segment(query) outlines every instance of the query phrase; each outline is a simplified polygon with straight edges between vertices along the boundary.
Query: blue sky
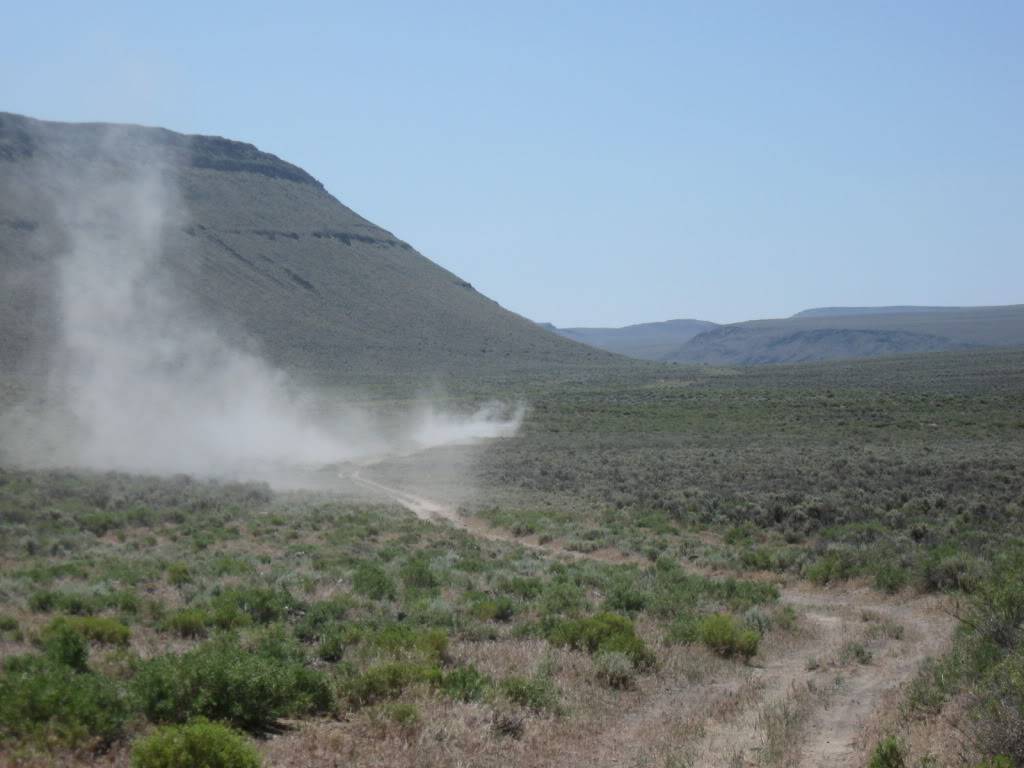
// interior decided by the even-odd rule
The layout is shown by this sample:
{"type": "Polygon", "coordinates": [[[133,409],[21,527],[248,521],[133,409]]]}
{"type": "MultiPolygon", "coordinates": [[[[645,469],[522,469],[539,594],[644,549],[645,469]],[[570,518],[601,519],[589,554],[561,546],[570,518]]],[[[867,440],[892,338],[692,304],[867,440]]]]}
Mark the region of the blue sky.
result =
{"type": "Polygon", "coordinates": [[[18,3],[4,9],[5,43],[0,52],[0,109],[48,119],[134,122],[249,141],[307,169],[344,203],[398,235],[514,312],[560,325],[616,325],[681,317],[726,321],[779,316],[822,305],[1023,303],[1024,295],[1024,4],[1017,2],[822,2],[302,3],[18,3]]]}

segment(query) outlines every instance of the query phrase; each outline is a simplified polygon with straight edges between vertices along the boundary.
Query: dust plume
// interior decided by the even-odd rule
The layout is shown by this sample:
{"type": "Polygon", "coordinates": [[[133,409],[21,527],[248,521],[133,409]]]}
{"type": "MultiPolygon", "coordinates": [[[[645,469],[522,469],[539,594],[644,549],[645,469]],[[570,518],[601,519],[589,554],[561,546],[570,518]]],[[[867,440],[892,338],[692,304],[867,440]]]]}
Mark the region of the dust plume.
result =
{"type": "Polygon", "coordinates": [[[60,310],[60,331],[42,407],[21,407],[5,414],[0,425],[3,452],[16,463],[32,466],[70,466],[154,473],[180,473],[265,479],[273,468],[316,466],[408,450],[514,434],[523,414],[492,405],[468,415],[443,414],[424,404],[414,410],[396,430],[382,431],[371,414],[344,403],[319,401],[252,352],[227,343],[176,289],[163,247],[170,229],[188,226],[187,209],[178,193],[173,166],[152,146],[128,148],[136,154],[126,162],[123,138],[114,132],[105,139],[98,161],[89,162],[76,174],[65,172],[40,180],[52,196],[62,226],[65,246],[58,263],[56,288],[60,310]]]}

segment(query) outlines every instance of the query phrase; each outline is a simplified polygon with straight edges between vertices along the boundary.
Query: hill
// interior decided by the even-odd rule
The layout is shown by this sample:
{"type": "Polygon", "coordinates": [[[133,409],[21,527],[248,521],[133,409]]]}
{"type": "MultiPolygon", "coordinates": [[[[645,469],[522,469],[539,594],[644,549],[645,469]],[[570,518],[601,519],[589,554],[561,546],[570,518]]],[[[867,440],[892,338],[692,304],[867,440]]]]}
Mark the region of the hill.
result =
{"type": "Polygon", "coordinates": [[[843,315],[837,310],[818,310],[785,319],[752,321],[722,326],[698,335],[664,357],[673,362],[741,365],[773,363],[788,363],[870,357],[979,348],[1024,346],[1024,304],[998,307],[916,309],[890,308],[876,312],[855,311],[843,315]]]}
{"type": "Polygon", "coordinates": [[[67,199],[70,188],[78,200],[104,193],[104,184],[146,173],[157,157],[163,181],[173,189],[172,214],[167,214],[159,245],[162,274],[207,324],[228,338],[253,346],[276,365],[331,380],[359,374],[441,375],[452,372],[568,369],[575,366],[627,364],[621,359],[564,339],[505,309],[395,236],[339,203],[310,173],[251,145],[218,137],[185,135],[158,128],[46,122],[0,112],[0,366],[7,372],[40,360],[57,333],[61,317],[55,290],[56,264],[76,239],[71,227],[88,230],[95,243],[112,236],[103,220],[72,220],[82,207],[67,199]]]}
{"type": "Polygon", "coordinates": [[[717,327],[715,323],[692,319],[678,319],[661,322],[645,323],[618,328],[588,328],[582,327],[558,329],[548,323],[543,326],[565,337],[588,345],[630,357],[649,360],[660,360],[690,339],[707,330],[717,327]]]}

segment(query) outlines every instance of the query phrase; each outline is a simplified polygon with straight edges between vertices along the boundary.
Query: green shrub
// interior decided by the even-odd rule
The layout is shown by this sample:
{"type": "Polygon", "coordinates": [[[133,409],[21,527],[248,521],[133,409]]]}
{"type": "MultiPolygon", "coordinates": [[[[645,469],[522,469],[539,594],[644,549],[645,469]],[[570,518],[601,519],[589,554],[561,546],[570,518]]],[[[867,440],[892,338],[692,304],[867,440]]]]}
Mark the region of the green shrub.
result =
{"type": "Polygon", "coordinates": [[[730,614],[720,613],[704,617],[700,622],[698,633],[701,641],[712,650],[720,655],[727,657],[738,656],[748,659],[756,655],[761,637],[756,630],[744,629],[738,621],[730,614]]]}
{"type": "Polygon", "coordinates": [[[328,711],[333,701],[331,690],[324,675],[295,660],[276,658],[270,653],[249,652],[231,638],[218,638],[181,656],[167,655],[143,663],[131,685],[147,717],[156,723],[183,722],[197,715],[225,721],[248,730],[266,729],[279,717],[328,711]]]}
{"type": "Polygon", "coordinates": [[[494,621],[507,622],[511,620],[515,613],[515,603],[510,599],[506,597],[499,597],[492,599],[482,599],[474,603],[470,611],[473,616],[483,621],[494,621]]]}
{"type": "Polygon", "coordinates": [[[394,583],[382,567],[371,563],[360,563],[354,571],[352,579],[354,591],[374,600],[394,600],[396,589],[394,583]]]}
{"type": "Polygon", "coordinates": [[[395,655],[405,652],[417,652],[433,662],[440,662],[446,658],[449,640],[447,632],[441,629],[421,629],[402,624],[388,624],[366,639],[366,645],[391,655],[395,655]]]}
{"type": "Polygon", "coordinates": [[[428,590],[436,588],[438,584],[437,578],[431,569],[429,561],[425,556],[416,555],[401,566],[399,575],[406,588],[428,590]]]}
{"type": "Polygon", "coordinates": [[[121,622],[114,619],[103,617],[59,617],[51,621],[43,631],[44,637],[61,626],[66,626],[86,639],[97,642],[125,647],[128,643],[131,635],[130,629],[121,622]]]}
{"type": "Polygon", "coordinates": [[[207,626],[212,620],[211,616],[204,610],[195,608],[186,608],[173,613],[166,618],[163,623],[165,629],[183,638],[201,638],[207,636],[207,626]]]}
{"type": "Polygon", "coordinates": [[[441,671],[435,666],[402,662],[388,662],[371,667],[348,682],[347,693],[350,704],[355,707],[359,707],[396,697],[407,687],[415,683],[426,683],[437,684],[442,678],[441,671]]]}
{"type": "Polygon", "coordinates": [[[869,761],[868,768],[906,768],[904,747],[898,739],[890,736],[880,741],[876,746],[869,761]]]}
{"type": "Polygon", "coordinates": [[[213,603],[215,614],[222,613],[233,617],[240,613],[245,614],[258,624],[267,624],[284,619],[289,613],[300,608],[300,604],[286,590],[260,587],[238,587],[225,590],[214,598],[213,603]]]}
{"type": "Polygon", "coordinates": [[[0,615],[0,635],[16,637],[20,634],[19,622],[13,617],[5,615],[0,615]]]}
{"type": "Polygon", "coordinates": [[[443,674],[439,682],[439,688],[447,696],[455,700],[466,702],[478,700],[484,695],[491,684],[490,678],[477,670],[473,665],[460,667],[443,674]]]}
{"type": "Polygon", "coordinates": [[[209,722],[203,719],[197,719],[185,725],[160,727],[134,745],[132,752],[132,768],[259,768],[262,762],[259,754],[243,735],[223,725],[209,722]]]}
{"type": "Polygon", "coordinates": [[[501,681],[499,688],[501,692],[509,701],[537,712],[549,712],[557,714],[561,711],[558,688],[549,678],[542,676],[530,678],[518,676],[511,676],[501,681]]]}
{"type": "Polygon", "coordinates": [[[568,620],[556,624],[548,635],[548,641],[557,646],[567,646],[593,654],[600,651],[609,652],[617,652],[627,655],[637,670],[647,670],[653,668],[657,660],[640,637],[636,635],[633,624],[628,618],[615,614],[605,612],[588,618],[568,620]]]}
{"type": "Polygon", "coordinates": [[[404,728],[412,728],[419,724],[421,718],[419,710],[415,704],[402,702],[398,702],[387,706],[385,710],[387,717],[395,723],[404,728]]]}
{"type": "Polygon", "coordinates": [[[346,596],[339,596],[329,600],[317,602],[309,606],[302,617],[295,625],[295,636],[307,643],[323,637],[324,633],[335,628],[338,622],[344,618],[351,606],[350,598],[346,596]]]}
{"type": "Polygon", "coordinates": [[[89,650],[87,641],[83,635],[75,630],[66,620],[58,619],[46,627],[39,638],[46,657],[52,661],[78,671],[84,671],[87,665],[89,650]]]}
{"type": "Polygon", "coordinates": [[[599,651],[593,658],[596,679],[610,688],[619,689],[627,689],[632,688],[635,682],[635,671],[634,666],[630,658],[621,652],[615,652],[599,651]]]}
{"type": "MultiPolygon", "coordinates": [[[[128,698],[117,682],[89,672],[78,672],[71,666],[38,656],[10,657],[0,678],[0,732],[18,740],[52,741],[73,746],[88,742],[109,743],[121,735],[125,723],[132,713],[128,698]]],[[[72,632],[71,636],[81,640],[80,636],[72,632]]]]}
{"type": "Polygon", "coordinates": [[[169,583],[174,586],[182,586],[192,581],[192,575],[186,563],[178,562],[168,566],[167,571],[167,578],[169,583]]]}

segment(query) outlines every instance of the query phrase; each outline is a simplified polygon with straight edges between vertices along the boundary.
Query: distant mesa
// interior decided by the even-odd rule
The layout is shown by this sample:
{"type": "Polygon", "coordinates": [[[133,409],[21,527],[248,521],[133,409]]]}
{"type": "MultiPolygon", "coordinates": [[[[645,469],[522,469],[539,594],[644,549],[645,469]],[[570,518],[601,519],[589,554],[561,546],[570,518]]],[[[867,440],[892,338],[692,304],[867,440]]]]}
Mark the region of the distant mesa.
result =
{"type": "MultiPolygon", "coordinates": [[[[309,172],[250,144],[212,136],[188,136],[160,128],[121,125],[56,123],[0,112],[0,366],[6,371],[43,358],[56,335],[55,264],[72,239],[49,191],[54,179],[128,178],[160,156],[182,200],[181,226],[168,227],[162,246],[163,267],[181,295],[221,334],[255,347],[275,365],[330,380],[399,373],[418,377],[458,373],[551,370],[592,366],[623,366],[631,362],[548,332],[479,293],[469,283],[420,255],[413,247],[339,203],[309,172]]],[[[101,229],[104,222],[78,222],[101,229]]]]}

